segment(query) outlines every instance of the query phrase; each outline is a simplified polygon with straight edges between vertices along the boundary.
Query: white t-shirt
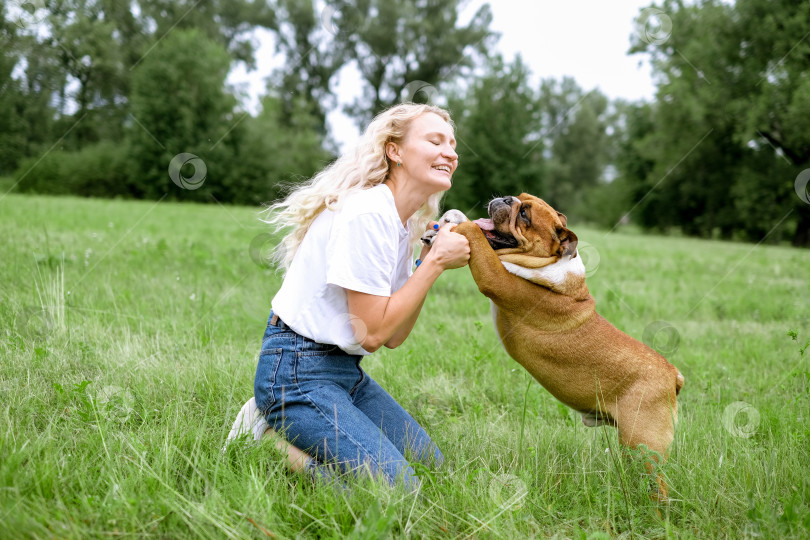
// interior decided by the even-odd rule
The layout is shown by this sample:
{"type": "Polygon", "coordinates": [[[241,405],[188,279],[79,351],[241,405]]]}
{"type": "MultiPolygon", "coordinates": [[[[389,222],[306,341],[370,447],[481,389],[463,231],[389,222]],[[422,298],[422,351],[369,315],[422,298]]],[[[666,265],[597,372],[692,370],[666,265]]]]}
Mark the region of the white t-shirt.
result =
{"type": "Polygon", "coordinates": [[[387,185],[381,184],[347,196],[338,211],[325,210],[313,221],[297,251],[280,289],[272,301],[272,310],[294,331],[317,342],[336,345],[348,353],[364,355],[370,354],[358,344],[355,331],[362,340],[365,329],[361,320],[349,314],[345,289],[381,296],[390,296],[403,286],[412,273],[413,246],[410,242],[408,231],[399,218],[392,192],[387,185]]]}

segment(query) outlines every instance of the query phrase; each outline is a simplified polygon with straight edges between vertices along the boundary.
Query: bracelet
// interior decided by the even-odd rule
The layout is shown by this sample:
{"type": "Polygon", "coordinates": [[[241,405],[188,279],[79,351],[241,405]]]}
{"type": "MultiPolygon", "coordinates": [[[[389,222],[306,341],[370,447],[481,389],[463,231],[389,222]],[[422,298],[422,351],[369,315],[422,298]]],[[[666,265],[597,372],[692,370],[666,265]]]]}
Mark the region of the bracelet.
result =
{"type": "Polygon", "coordinates": [[[417,258],[415,262],[415,265],[417,269],[422,263],[422,260],[418,258],[417,258]]]}

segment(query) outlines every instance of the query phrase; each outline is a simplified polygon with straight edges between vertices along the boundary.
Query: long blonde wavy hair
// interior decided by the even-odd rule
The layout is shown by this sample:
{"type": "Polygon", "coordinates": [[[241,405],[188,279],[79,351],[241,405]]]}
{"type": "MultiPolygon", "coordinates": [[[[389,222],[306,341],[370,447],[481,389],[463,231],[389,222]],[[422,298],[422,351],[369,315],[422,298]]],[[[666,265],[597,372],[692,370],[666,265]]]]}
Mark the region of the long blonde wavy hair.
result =
{"type": "MultiPolygon", "coordinates": [[[[426,113],[437,114],[455,129],[449,113],[443,109],[434,105],[406,103],[394,106],[378,114],[362,134],[354,150],[340,156],[337,160],[291,192],[286,198],[267,207],[262,213],[265,218],[260,220],[274,226],[275,233],[290,229],[276,248],[271,258],[272,262],[286,272],[312,222],[325,209],[338,210],[348,194],[373,187],[382,183],[388,178],[392,165],[386,154],[386,145],[390,142],[400,144],[404,139],[412,120],[426,113]]],[[[407,222],[412,243],[423,233],[429,221],[437,217],[443,192],[430,195],[427,201],[407,222]]]]}

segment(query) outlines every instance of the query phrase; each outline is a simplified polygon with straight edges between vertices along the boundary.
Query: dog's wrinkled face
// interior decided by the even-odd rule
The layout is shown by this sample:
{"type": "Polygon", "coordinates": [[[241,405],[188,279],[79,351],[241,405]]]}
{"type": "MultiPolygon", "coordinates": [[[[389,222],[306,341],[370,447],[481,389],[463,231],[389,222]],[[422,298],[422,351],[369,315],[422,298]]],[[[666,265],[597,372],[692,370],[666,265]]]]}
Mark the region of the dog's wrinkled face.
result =
{"type": "Polygon", "coordinates": [[[542,258],[576,256],[577,236],[567,228],[567,220],[564,214],[557,211],[540,198],[525,193],[515,197],[509,196],[492,200],[487,208],[491,219],[476,220],[493,249],[500,255],[511,254],[523,254],[542,258]]]}

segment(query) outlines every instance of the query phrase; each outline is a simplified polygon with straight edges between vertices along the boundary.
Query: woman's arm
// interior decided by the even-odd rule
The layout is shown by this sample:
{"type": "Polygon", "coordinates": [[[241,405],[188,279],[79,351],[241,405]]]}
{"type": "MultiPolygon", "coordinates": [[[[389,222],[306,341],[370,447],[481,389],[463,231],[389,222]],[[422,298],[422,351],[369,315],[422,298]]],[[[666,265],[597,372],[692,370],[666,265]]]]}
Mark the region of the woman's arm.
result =
{"type": "MultiPolygon", "coordinates": [[[[410,334],[414,327],[423,306],[425,298],[424,297],[417,307],[415,312],[409,318],[384,345],[388,348],[395,348],[402,344],[410,334]]],[[[426,258],[431,246],[427,245],[423,245],[420,254],[418,258],[423,261],[426,258]]],[[[428,228],[432,227],[435,222],[431,222],[428,228]]]]}
{"type": "Polygon", "coordinates": [[[356,339],[365,350],[372,352],[385,345],[393,348],[403,342],[412,329],[418,316],[428,291],[439,276],[445,270],[464,266],[469,261],[469,245],[466,238],[450,231],[454,224],[446,224],[435,238],[433,247],[427,254],[421,264],[403,286],[390,297],[373,295],[350,290],[346,290],[349,311],[352,316],[359,318],[362,322],[361,328],[355,327],[356,339]]]}

